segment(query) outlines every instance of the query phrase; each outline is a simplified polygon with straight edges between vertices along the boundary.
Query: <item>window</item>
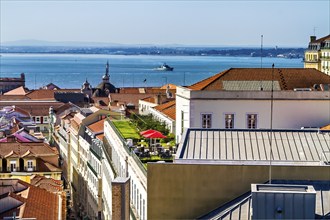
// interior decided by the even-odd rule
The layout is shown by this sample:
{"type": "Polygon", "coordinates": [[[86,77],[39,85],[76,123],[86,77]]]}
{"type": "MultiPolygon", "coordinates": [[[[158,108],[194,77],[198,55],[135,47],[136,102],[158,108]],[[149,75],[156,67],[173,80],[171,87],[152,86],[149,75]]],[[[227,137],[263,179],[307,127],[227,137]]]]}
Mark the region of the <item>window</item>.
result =
{"type": "Polygon", "coordinates": [[[43,123],[48,123],[49,121],[48,120],[48,116],[44,116],[43,119],[43,123]]]}
{"type": "Polygon", "coordinates": [[[257,127],[257,114],[247,114],[247,128],[250,129],[256,129],[257,127]]]}
{"type": "Polygon", "coordinates": [[[27,171],[33,171],[33,161],[32,160],[28,160],[27,163],[27,171]]]}
{"type": "Polygon", "coordinates": [[[36,116],[35,118],[35,122],[38,123],[40,123],[41,122],[40,118],[41,120],[40,116],[36,116]]]}
{"type": "Polygon", "coordinates": [[[183,134],[184,130],[184,111],[181,111],[181,134],[183,134]]]}
{"type": "Polygon", "coordinates": [[[12,172],[16,172],[16,161],[10,161],[10,171],[12,172]]]}
{"type": "Polygon", "coordinates": [[[145,201],[143,198],[143,207],[142,212],[143,210],[142,215],[141,219],[143,219],[141,220],[145,219],[145,201]]]}
{"type": "Polygon", "coordinates": [[[201,114],[202,124],[202,128],[211,128],[212,126],[212,114],[201,114]]]}
{"type": "Polygon", "coordinates": [[[233,129],[234,127],[234,114],[225,114],[225,128],[228,129],[233,129]]]}

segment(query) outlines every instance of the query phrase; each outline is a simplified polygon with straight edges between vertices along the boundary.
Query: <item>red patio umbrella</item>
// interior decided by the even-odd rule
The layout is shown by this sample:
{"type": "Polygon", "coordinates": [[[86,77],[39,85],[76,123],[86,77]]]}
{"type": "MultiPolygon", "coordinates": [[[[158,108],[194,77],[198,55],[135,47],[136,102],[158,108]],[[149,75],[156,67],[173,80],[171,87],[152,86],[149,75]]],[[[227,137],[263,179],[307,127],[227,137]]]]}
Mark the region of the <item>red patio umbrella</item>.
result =
{"type": "Polygon", "coordinates": [[[140,131],[140,135],[143,135],[154,132],[156,130],[149,129],[141,132],[140,131]]]}
{"type": "Polygon", "coordinates": [[[152,131],[154,132],[149,132],[142,135],[143,136],[146,138],[166,138],[166,136],[164,136],[161,132],[154,130],[152,131]]]}

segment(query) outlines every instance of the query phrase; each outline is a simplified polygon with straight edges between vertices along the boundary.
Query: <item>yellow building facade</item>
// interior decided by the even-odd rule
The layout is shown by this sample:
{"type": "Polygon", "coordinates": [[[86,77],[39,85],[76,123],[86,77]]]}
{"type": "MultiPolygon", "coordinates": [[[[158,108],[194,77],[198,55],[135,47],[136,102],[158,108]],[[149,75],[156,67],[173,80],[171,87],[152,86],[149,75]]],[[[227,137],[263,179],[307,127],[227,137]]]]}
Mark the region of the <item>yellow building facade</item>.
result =
{"type": "Polygon", "coordinates": [[[304,61],[304,68],[314,68],[327,74],[330,75],[330,35],[326,36],[318,39],[316,39],[316,36],[311,36],[308,48],[305,52],[304,61]]]}

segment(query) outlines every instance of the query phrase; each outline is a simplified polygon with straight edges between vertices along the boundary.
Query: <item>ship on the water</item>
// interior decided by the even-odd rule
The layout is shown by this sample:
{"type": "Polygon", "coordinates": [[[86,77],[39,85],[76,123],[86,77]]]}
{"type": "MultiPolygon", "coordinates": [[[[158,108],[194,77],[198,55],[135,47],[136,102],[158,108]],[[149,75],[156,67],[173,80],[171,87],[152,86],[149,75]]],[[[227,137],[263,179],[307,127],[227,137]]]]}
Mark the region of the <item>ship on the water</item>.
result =
{"type": "Polygon", "coordinates": [[[173,69],[175,68],[171,67],[165,63],[164,64],[156,68],[155,69],[155,70],[162,71],[173,71],[173,69]]]}

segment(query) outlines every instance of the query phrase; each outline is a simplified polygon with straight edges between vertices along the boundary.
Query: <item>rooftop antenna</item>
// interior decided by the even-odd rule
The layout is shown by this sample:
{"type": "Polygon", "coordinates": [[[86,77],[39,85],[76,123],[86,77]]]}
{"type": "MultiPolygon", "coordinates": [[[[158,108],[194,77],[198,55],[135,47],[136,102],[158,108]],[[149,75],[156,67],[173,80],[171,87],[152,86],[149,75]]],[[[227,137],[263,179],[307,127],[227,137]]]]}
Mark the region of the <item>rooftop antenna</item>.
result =
{"type": "Polygon", "coordinates": [[[35,81],[34,79],[35,83],[35,91],[36,89],[36,72],[34,75],[35,81]]]}
{"type": "Polygon", "coordinates": [[[313,29],[313,33],[314,35],[312,36],[316,36],[316,31],[317,27],[314,26],[313,29]]]}
{"type": "Polygon", "coordinates": [[[271,175],[272,177],[272,155],[273,157],[272,151],[273,127],[273,96],[274,88],[273,90],[274,76],[274,62],[272,65],[272,77],[271,94],[271,105],[270,126],[270,144],[269,161],[269,184],[273,183],[272,182],[271,175]]]}
{"type": "MultiPolygon", "coordinates": [[[[262,60],[263,48],[263,35],[261,35],[261,47],[260,51],[261,65],[261,70],[263,68],[262,64],[262,60]]],[[[263,91],[263,88],[262,81],[260,78],[260,90],[263,91]]]]}
{"type": "Polygon", "coordinates": [[[260,52],[261,56],[260,54],[261,58],[261,69],[263,66],[262,67],[262,62],[263,48],[263,35],[261,35],[261,51],[260,52]]]}

